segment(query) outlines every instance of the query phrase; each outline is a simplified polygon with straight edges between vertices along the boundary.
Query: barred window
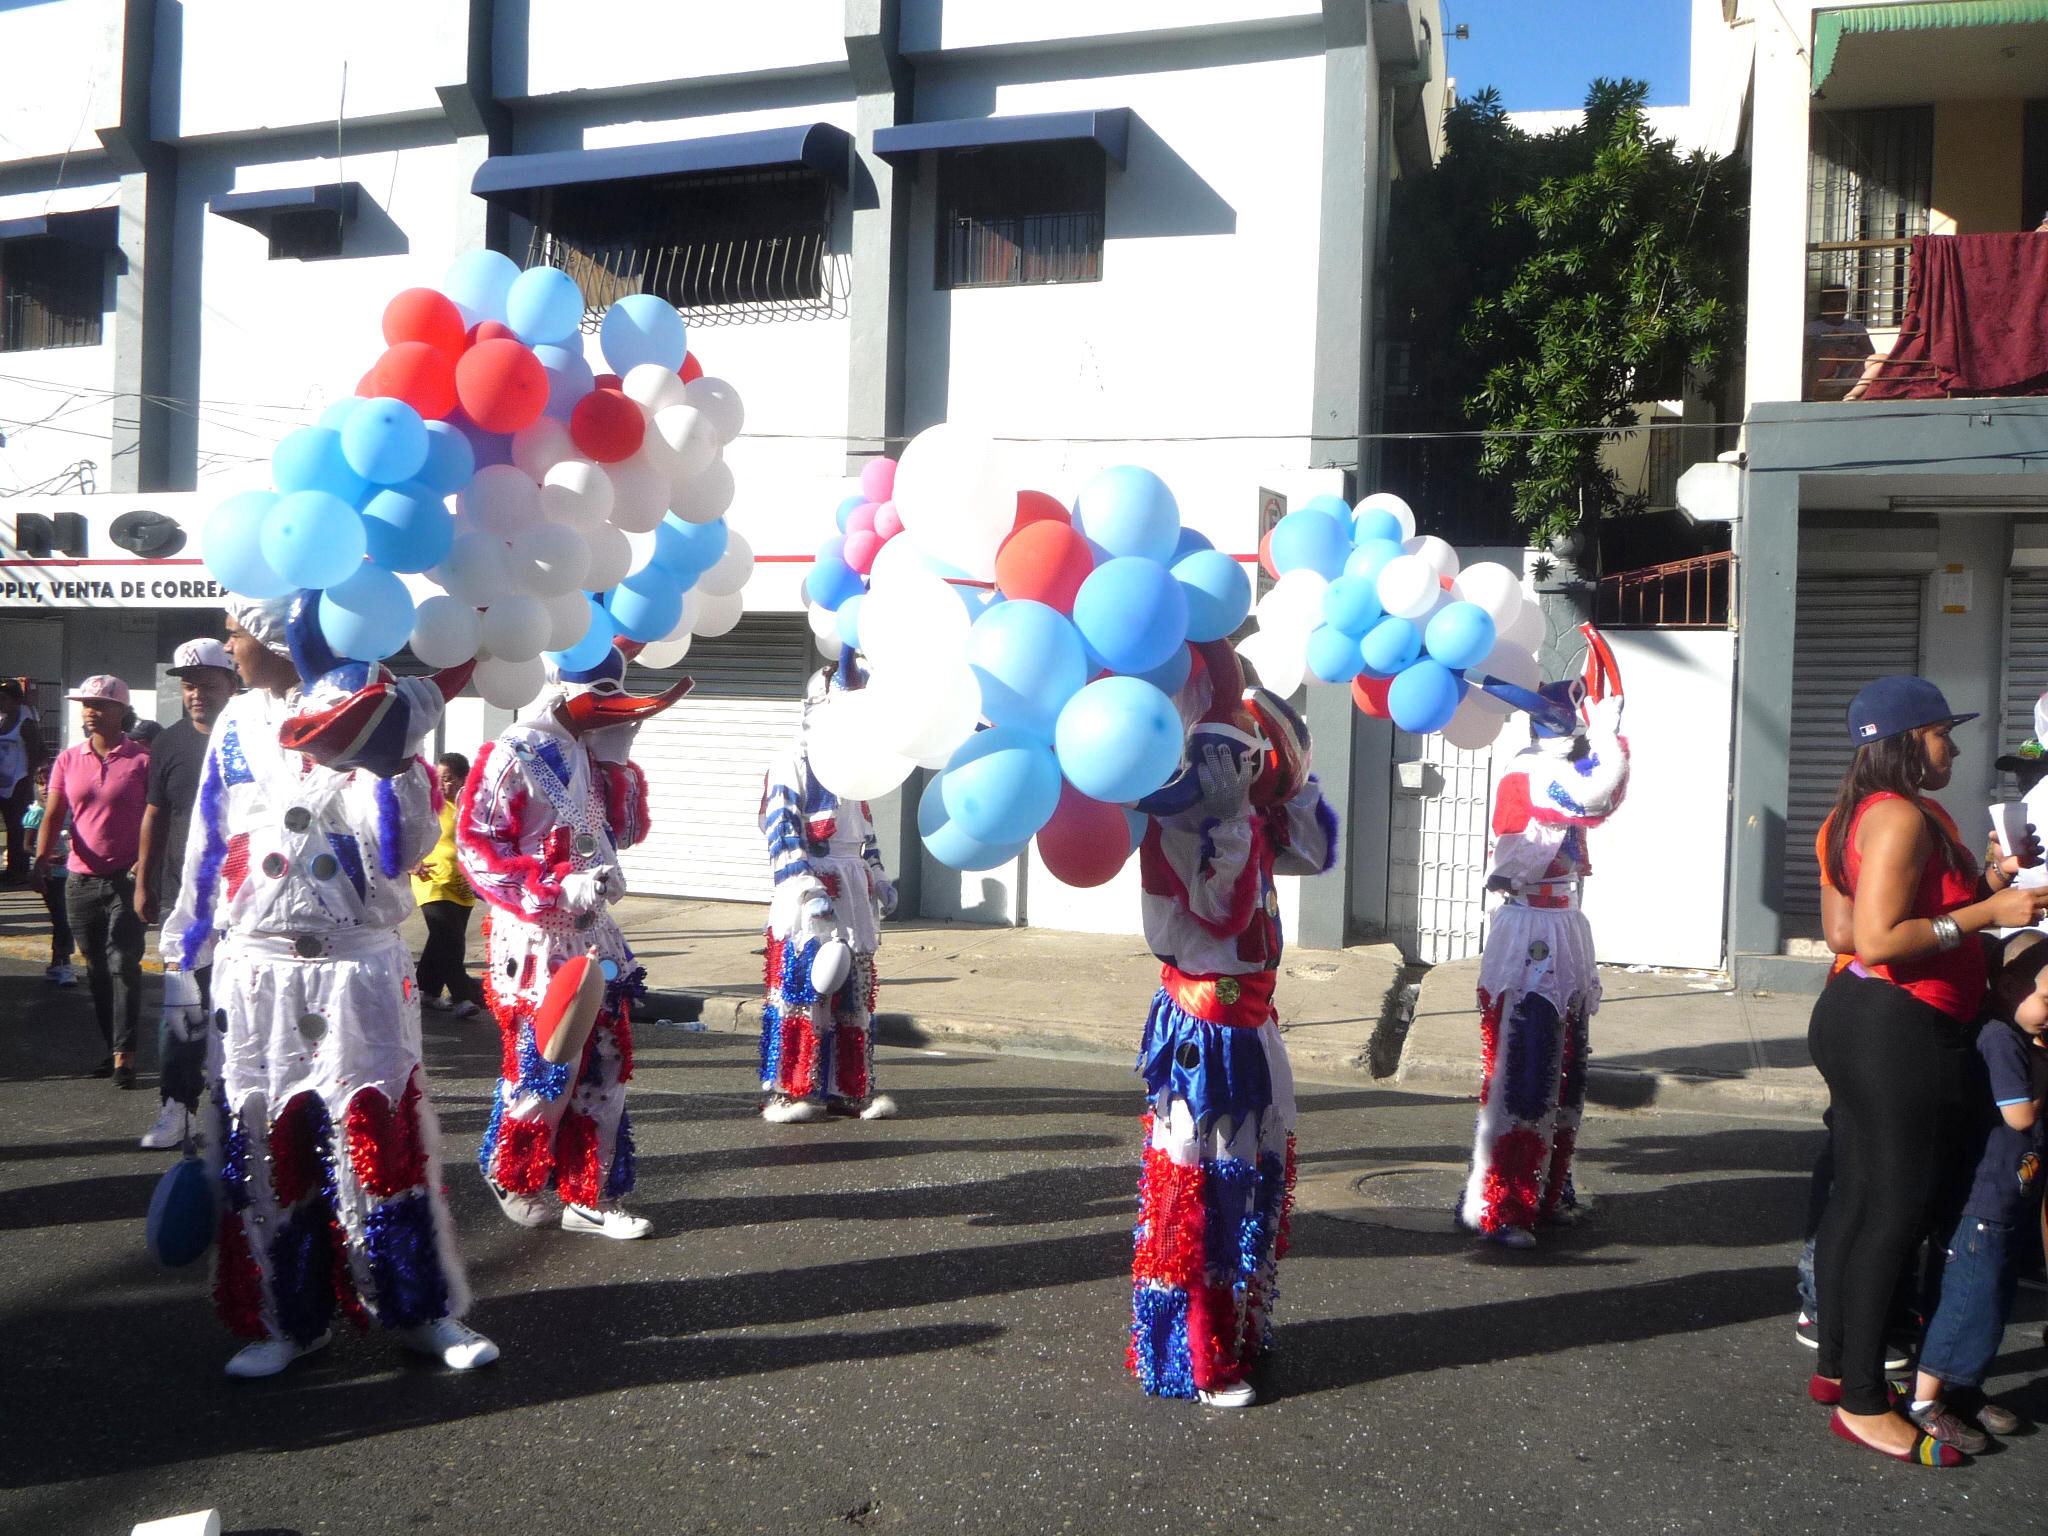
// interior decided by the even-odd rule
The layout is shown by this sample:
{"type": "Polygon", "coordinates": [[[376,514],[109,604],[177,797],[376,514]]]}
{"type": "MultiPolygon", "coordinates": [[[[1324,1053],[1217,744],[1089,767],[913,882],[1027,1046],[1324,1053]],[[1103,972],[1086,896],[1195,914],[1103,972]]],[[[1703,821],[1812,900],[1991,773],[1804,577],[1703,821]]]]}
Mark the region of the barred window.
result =
{"type": "Polygon", "coordinates": [[[31,236],[0,242],[0,351],[6,352],[101,344],[106,263],[102,251],[49,236],[31,236]]]}
{"type": "Polygon", "coordinates": [[[937,287],[945,289],[1099,281],[1102,275],[1106,158],[1094,142],[1064,141],[940,152],[938,156],[937,287]]]}

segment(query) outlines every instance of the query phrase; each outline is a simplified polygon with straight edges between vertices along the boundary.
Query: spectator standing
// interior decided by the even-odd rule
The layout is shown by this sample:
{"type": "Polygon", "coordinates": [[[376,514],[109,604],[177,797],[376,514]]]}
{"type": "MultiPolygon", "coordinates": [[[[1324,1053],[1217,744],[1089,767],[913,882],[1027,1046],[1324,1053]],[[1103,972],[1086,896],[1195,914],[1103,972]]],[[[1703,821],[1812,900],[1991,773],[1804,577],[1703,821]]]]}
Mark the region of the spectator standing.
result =
{"type": "Polygon", "coordinates": [[[37,722],[25,708],[25,691],[20,679],[0,679],[0,818],[4,818],[6,843],[5,877],[9,883],[31,884],[30,860],[24,835],[26,814],[40,796],[34,785],[34,772],[48,760],[37,722]]]}
{"type": "MultiPolygon", "coordinates": [[[[221,641],[207,638],[187,641],[176,650],[169,672],[180,680],[184,717],[161,732],[150,745],[147,801],[140,832],[133,901],[136,915],[145,925],[154,924],[177,905],[188,830],[197,800],[208,741],[217,717],[240,685],[232,658],[221,641]]],[[[187,1115],[196,1114],[205,1076],[206,1015],[210,1010],[210,965],[193,972],[200,1012],[187,1031],[187,1010],[166,1008],[158,1033],[161,1107],[155,1124],[140,1140],[143,1148],[174,1148],[185,1138],[187,1115]]]]}
{"type": "Polygon", "coordinates": [[[38,832],[36,872],[46,876],[54,863],[58,836],[68,829],[71,833],[66,897],[70,924],[85,956],[97,1023],[110,1053],[91,1075],[110,1076],[121,1089],[135,1086],[134,1053],[139,1018],[144,927],[134,908],[133,875],[147,795],[148,750],[123,736],[119,727],[129,704],[129,687],[117,677],[97,674],[67,696],[81,705],[87,737],[58,755],[51,771],[44,818],[38,832]]]}
{"type": "Polygon", "coordinates": [[[417,963],[416,976],[423,1007],[455,1010],[461,1017],[473,1017],[483,1012],[481,983],[467,974],[465,965],[466,933],[476,898],[456,858],[455,827],[458,802],[471,768],[467,758],[450,752],[437,760],[437,775],[441,796],[440,837],[432,851],[413,871],[413,893],[429,932],[417,963]]]}
{"type": "MultiPolygon", "coordinates": [[[[74,952],[74,941],[68,918],[66,899],[67,872],[61,861],[46,878],[30,877],[44,902],[52,923],[51,963],[46,969],[46,980],[60,986],[73,986],[77,982],[71,962],[74,952]]],[[[24,831],[32,835],[38,832],[45,815],[50,763],[38,765],[33,774],[34,799],[24,817],[24,831]]],[[[60,832],[57,839],[56,857],[61,860],[69,856],[69,836],[60,832]]]]}

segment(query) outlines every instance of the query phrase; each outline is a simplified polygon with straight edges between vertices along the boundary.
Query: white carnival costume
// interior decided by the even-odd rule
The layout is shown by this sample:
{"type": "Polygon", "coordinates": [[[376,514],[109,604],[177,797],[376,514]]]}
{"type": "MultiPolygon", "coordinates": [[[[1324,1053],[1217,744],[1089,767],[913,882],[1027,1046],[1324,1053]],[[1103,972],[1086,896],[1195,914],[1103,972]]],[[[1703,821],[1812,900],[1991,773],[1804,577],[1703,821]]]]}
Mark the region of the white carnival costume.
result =
{"type": "Polygon", "coordinates": [[[473,889],[487,904],[485,994],[502,1032],[502,1074],[479,1154],[480,1167],[508,1216],[525,1226],[550,1219],[540,1197],[552,1185],[563,1201],[564,1230],[626,1238],[645,1235],[649,1224],[617,1206],[635,1183],[635,1159],[624,1089],[632,1074],[631,1000],[644,994],[644,977],[607,908],[627,892],[617,850],[640,842],[648,828],[646,777],[627,757],[638,724],[683,695],[687,680],[657,698],[630,698],[621,685],[626,658],[616,647],[588,671],[561,673],[497,740],[484,746],[463,792],[456,821],[457,854],[473,889]],[[556,972],[572,958],[589,956],[603,969],[603,999],[578,1060],[550,1062],[536,1041],[536,1019],[556,972]]]}
{"type": "MultiPolygon", "coordinates": [[[[827,1113],[858,1114],[869,1120],[894,1115],[894,1101],[873,1091],[873,1040],[879,922],[896,910],[897,892],[885,874],[873,824],[865,802],[840,800],[811,773],[807,749],[808,712],[841,684],[830,667],[816,675],[806,698],[806,721],[786,752],[770,763],[759,814],[775,882],[766,931],[766,993],[759,1050],[764,1118],[780,1122],[816,1120],[827,1113]]],[[[853,679],[850,661],[842,663],[838,679],[853,679]]]]}
{"type": "MultiPolygon", "coordinates": [[[[230,700],[209,739],[177,907],[163,927],[164,951],[185,972],[212,960],[212,1026],[220,1035],[208,1147],[222,1191],[214,1292],[219,1315],[240,1338],[258,1341],[229,1364],[231,1375],[266,1375],[325,1341],[335,1314],[408,1331],[404,1342],[465,1367],[496,1358],[496,1346],[454,1323],[470,1302],[442,1190],[438,1123],[425,1096],[419,1011],[410,956],[397,929],[413,909],[409,872],[438,837],[438,790],[411,750],[439,716],[449,678],[393,680],[381,667],[340,663],[318,638],[315,594],[301,594],[290,614],[291,651],[309,691],[284,698],[256,689],[230,700]],[[330,751],[335,714],[346,713],[347,751],[330,751]]],[[[284,650],[285,600],[230,605],[239,624],[276,651],[284,650]]]]}
{"type": "Polygon", "coordinates": [[[1570,1167],[1585,1098],[1590,1019],[1600,1005],[1601,988],[1591,930],[1580,907],[1581,883],[1592,870],[1585,835],[1621,805],[1629,778],[1629,746],[1619,732],[1623,696],[1611,653],[1591,626],[1583,627],[1590,643],[1586,682],[1545,685],[1531,701],[1532,744],[1515,755],[1496,785],[1492,826],[1496,843],[1487,887],[1506,894],[1489,925],[1478,988],[1482,1036],[1482,1087],[1472,1164],[1459,1209],[1461,1224],[1512,1246],[1528,1246],[1537,1223],[1569,1219],[1578,1207],[1570,1167]]]}

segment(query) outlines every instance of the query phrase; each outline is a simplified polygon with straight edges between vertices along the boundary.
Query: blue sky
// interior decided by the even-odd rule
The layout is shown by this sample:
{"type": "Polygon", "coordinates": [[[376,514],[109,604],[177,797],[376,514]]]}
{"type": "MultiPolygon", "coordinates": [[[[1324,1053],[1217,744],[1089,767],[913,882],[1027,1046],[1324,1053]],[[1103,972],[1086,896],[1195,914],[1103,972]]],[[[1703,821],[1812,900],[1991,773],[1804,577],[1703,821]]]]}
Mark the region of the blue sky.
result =
{"type": "Polygon", "coordinates": [[[1689,0],[1441,0],[1450,74],[1456,79],[1458,96],[1466,100],[1489,84],[1500,91],[1505,108],[1514,112],[1583,106],[1586,85],[1599,76],[1647,79],[1651,105],[1683,104],[1688,97],[1689,0]],[[1470,26],[1471,41],[1459,42],[1452,31],[1458,23],[1470,26]]]}

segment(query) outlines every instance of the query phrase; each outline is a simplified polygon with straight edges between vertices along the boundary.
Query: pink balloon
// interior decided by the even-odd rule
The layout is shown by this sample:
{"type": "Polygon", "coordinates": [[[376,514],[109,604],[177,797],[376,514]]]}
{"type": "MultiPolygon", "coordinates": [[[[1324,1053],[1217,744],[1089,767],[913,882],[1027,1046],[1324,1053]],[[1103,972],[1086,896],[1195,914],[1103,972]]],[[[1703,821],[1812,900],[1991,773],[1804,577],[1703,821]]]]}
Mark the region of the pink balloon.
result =
{"type": "Polygon", "coordinates": [[[884,543],[902,532],[903,525],[893,501],[882,503],[875,511],[873,521],[873,530],[884,543]]]}
{"type": "Polygon", "coordinates": [[[876,504],[868,503],[856,508],[849,516],[844,533],[848,535],[858,532],[873,532],[876,509],[876,504]]]}
{"type": "Polygon", "coordinates": [[[1059,802],[1053,815],[1037,834],[1039,852],[1049,872],[1069,886],[1088,887],[1102,885],[1119,873],[1130,853],[1129,829],[1121,808],[1091,799],[1063,780],[1059,802]]]}
{"type": "Polygon", "coordinates": [[[842,558],[856,573],[864,576],[868,574],[883,542],[872,529],[855,531],[850,530],[843,540],[842,558]]]}
{"type": "Polygon", "coordinates": [[[860,490],[869,502],[878,504],[888,501],[892,495],[897,466],[895,459],[879,458],[869,462],[863,469],[860,482],[860,490]]]}

